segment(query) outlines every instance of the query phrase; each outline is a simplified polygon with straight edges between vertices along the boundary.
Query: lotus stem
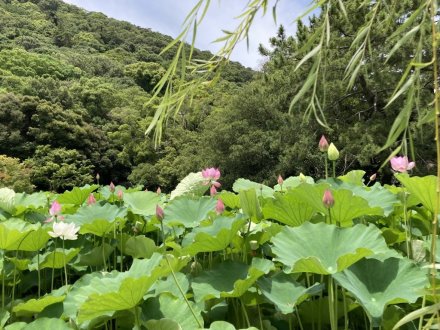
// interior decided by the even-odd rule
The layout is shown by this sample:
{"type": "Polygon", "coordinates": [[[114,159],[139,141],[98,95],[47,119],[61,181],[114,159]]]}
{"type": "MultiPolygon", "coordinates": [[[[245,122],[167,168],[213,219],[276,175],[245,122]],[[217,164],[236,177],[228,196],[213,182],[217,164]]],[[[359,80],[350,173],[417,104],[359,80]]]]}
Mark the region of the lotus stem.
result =
{"type": "Polygon", "coordinates": [[[329,308],[329,312],[330,320],[331,330],[337,330],[336,316],[335,313],[335,305],[334,307],[335,301],[334,286],[333,279],[331,275],[328,275],[328,295],[329,303],[328,301],[329,308]]]}
{"type": "Polygon", "coordinates": [[[348,314],[347,305],[347,301],[346,296],[345,289],[341,287],[343,300],[344,316],[344,330],[348,330],[349,323],[348,314]]]}
{"type": "Polygon", "coordinates": [[[335,168],[336,161],[332,161],[333,178],[336,178],[336,166],[335,168]]]}
{"type": "Polygon", "coordinates": [[[185,301],[185,302],[190,310],[200,329],[204,327],[200,322],[195,312],[187,298],[182,288],[179,283],[168,259],[168,255],[164,253],[164,257],[169,267],[173,278],[175,282],[178,289],[185,301]]]}
{"type": "Polygon", "coordinates": [[[104,271],[107,271],[107,266],[105,254],[105,237],[103,234],[102,239],[102,255],[104,267],[104,271]]]}
{"type": "Polygon", "coordinates": [[[41,292],[41,283],[40,268],[39,251],[37,251],[37,268],[38,284],[38,298],[40,298],[41,292]]]}
{"type": "Polygon", "coordinates": [[[54,283],[55,267],[54,269],[55,264],[55,260],[56,244],[56,237],[54,240],[54,249],[53,253],[54,252],[52,260],[53,262],[52,261],[52,266],[51,283],[51,291],[53,291],[54,287],[54,283]]]}
{"type": "Polygon", "coordinates": [[[325,164],[325,179],[328,179],[328,165],[327,154],[324,154],[325,164]]]}
{"type": "Polygon", "coordinates": [[[246,324],[248,328],[251,327],[251,326],[248,314],[246,308],[246,307],[242,299],[239,299],[241,307],[242,307],[243,314],[245,319],[246,324]]]}
{"type": "Polygon", "coordinates": [[[295,311],[298,321],[299,325],[301,330],[304,330],[304,328],[302,324],[301,320],[297,306],[295,306],[295,311]]]}
{"type": "Polygon", "coordinates": [[[63,238],[62,240],[63,256],[63,265],[65,277],[65,283],[66,287],[68,283],[67,270],[67,266],[65,250],[65,243],[63,238]]]}
{"type": "Polygon", "coordinates": [[[5,276],[4,265],[2,268],[2,310],[4,310],[5,306],[5,276]]]}

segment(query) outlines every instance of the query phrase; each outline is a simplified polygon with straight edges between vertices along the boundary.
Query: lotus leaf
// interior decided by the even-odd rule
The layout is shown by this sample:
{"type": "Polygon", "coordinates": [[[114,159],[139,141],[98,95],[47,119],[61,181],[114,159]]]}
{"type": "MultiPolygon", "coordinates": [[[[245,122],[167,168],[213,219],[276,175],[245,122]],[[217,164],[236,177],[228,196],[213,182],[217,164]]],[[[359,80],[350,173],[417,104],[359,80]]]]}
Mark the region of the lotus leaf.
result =
{"type": "Polygon", "coordinates": [[[305,298],[311,294],[315,294],[320,291],[322,286],[320,284],[316,284],[308,288],[304,287],[300,283],[296,282],[292,275],[283,273],[281,272],[272,277],[262,277],[257,282],[258,287],[266,298],[274,304],[281,313],[286,314],[293,313],[295,306],[302,302],[305,298]]]}
{"type": "MultiPolygon", "coordinates": [[[[164,280],[158,281],[155,287],[155,295],[158,296],[162,293],[168,293],[172,294],[175,298],[181,298],[181,294],[179,289],[176,284],[174,277],[170,275],[164,280]]],[[[186,275],[180,272],[176,272],[175,274],[177,282],[178,282],[180,287],[181,287],[182,291],[186,293],[189,289],[189,282],[186,275]]]]}
{"type": "Polygon", "coordinates": [[[131,237],[126,241],[124,247],[124,253],[133,257],[134,258],[150,258],[157,248],[153,240],[142,235],[131,237]]]}
{"type": "Polygon", "coordinates": [[[40,224],[31,224],[20,219],[11,218],[9,220],[0,222],[0,249],[9,250],[36,251],[45,246],[50,237],[47,233],[47,229],[42,228],[40,224]]]}
{"type": "Polygon", "coordinates": [[[282,188],[280,184],[275,185],[274,188],[275,191],[288,191],[288,190],[296,187],[303,183],[314,184],[314,180],[313,178],[309,176],[305,176],[301,177],[300,176],[297,176],[293,177],[289,177],[283,180],[282,188]]]}
{"type": "Polygon", "coordinates": [[[238,195],[232,192],[224,191],[223,191],[217,195],[218,199],[220,199],[223,201],[224,205],[232,209],[236,209],[240,208],[240,200],[238,195]]]}
{"type": "Polygon", "coordinates": [[[110,204],[99,205],[99,204],[98,204],[84,206],[79,209],[76,214],[66,216],[66,221],[75,223],[75,224],[80,226],[80,233],[82,234],[91,233],[98,236],[103,236],[112,229],[116,225],[115,222],[125,222],[124,218],[127,212],[126,208],[119,208],[118,206],[110,204]]]}
{"type": "Polygon", "coordinates": [[[436,196],[437,176],[414,177],[410,177],[408,174],[404,174],[396,174],[396,178],[402,183],[409,192],[417,198],[419,202],[423,204],[430,212],[434,213],[436,204],[436,196]]]}
{"type": "Polygon", "coordinates": [[[370,316],[372,320],[373,326],[379,326],[385,308],[388,304],[392,304],[406,302],[412,303],[416,301],[418,297],[423,296],[423,290],[428,283],[426,273],[418,268],[415,264],[406,259],[389,258],[383,261],[372,259],[363,259],[341,273],[335,274],[333,276],[339,284],[352,293],[370,316]]]}
{"type": "Polygon", "coordinates": [[[59,296],[55,297],[55,296],[48,295],[38,299],[31,299],[23,303],[21,303],[13,307],[13,312],[18,316],[31,316],[38,313],[42,312],[46,307],[56,303],[64,301],[65,296],[59,296]]]}
{"type": "Polygon", "coordinates": [[[272,269],[273,264],[270,260],[257,258],[253,258],[250,266],[246,264],[234,261],[226,261],[216,265],[210,270],[203,272],[193,280],[192,286],[196,301],[212,299],[212,298],[229,297],[240,297],[263,275],[268,273],[272,269]]]}
{"type": "Polygon", "coordinates": [[[71,191],[67,191],[57,197],[57,201],[62,204],[71,204],[79,206],[83,204],[91,193],[98,188],[98,185],[94,185],[90,186],[85,186],[80,188],[78,187],[74,187],[71,191]]]}
{"type": "MultiPolygon", "coordinates": [[[[209,330],[236,330],[236,328],[231,324],[227,322],[223,321],[216,321],[212,323],[208,329],[209,330]]],[[[248,327],[250,328],[242,329],[238,329],[241,330],[258,330],[257,328],[253,327],[248,327]]],[[[203,329],[199,329],[197,330],[201,330],[203,329]]]]}
{"type": "Polygon", "coordinates": [[[314,213],[317,211],[307,203],[299,199],[296,194],[288,192],[285,194],[275,194],[275,199],[269,201],[265,204],[263,209],[263,213],[266,219],[273,219],[285,224],[292,226],[298,226],[306,221],[310,220],[314,213]]]}
{"type": "Polygon", "coordinates": [[[265,185],[245,179],[241,178],[238,178],[234,183],[232,188],[234,192],[238,193],[242,190],[246,190],[255,189],[255,192],[256,190],[258,196],[267,197],[272,197],[274,193],[273,189],[265,185]]]}
{"type": "Polygon", "coordinates": [[[292,228],[287,226],[278,234],[274,236],[271,240],[273,244],[272,252],[277,256],[276,260],[280,261],[286,266],[285,272],[308,272],[320,274],[333,274],[341,271],[366,256],[370,256],[374,254],[383,254],[387,257],[395,256],[396,252],[388,248],[382,235],[380,230],[374,226],[357,225],[350,228],[342,228],[322,223],[314,224],[306,222],[299,227],[292,228]]]}
{"type": "Polygon", "coordinates": [[[197,227],[202,221],[208,218],[208,214],[214,210],[216,205],[216,200],[208,197],[202,197],[198,199],[193,199],[185,196],[172,200],[165,209],[164,225],[165,224],[169,226],[178,225],[182,225],[187,228],[197,227]]]}
{"type": "Polygon", "coordinates": [[[192,232],[186,235],[182,243],[184,254],[195,255],[200,252],[205,252],[220,251],[226,248],[237,234],[239,230],[244,224],[247,221],[240,216],[233,218],[223,216],[214,219],[213,223],[209,226],[195,228],[192,232]]]}
{"type": "Polygon", "coordinates": [[[14,215],[18,215],[30,210],[31,209],[35,210],[41,208],[47,207],[47,198],[46,193],[40,192],[38,193],[29,194],[23,193],[17,193],[15,196],[15,210],[14,215]]]}
{"type": "Polygon", "coordinates": [[[182,328],[178,323],[171,319],[163,318],[164,319],[156,320],[148,320],[145,324],[148,330],[182,330],[182,328]]]}
{"type": "Polygon", "coordinates": [[[34,330],[51,329],[62,330],[69,329],[67,330],[74,329],[71,327],[66,323],[62,320],[58,318],[39,318],[21,328],[19,329],[28,330],[34,330]]]}
{"type": "Polygon", "coordinates": [[[82,251],[82,252],[79,256],[78,266],[79,265],[94,266],[94,267],[103,265],[103,252],[106,259],[110,256],[114,249],[110,244],[104,243],[104,253],[102,245],[101,246],[97,246],[91,249],[90,251],[86,252],[82,251]]]}
{"type": "Polygon", "coordinates": [[[342,176],[339,176],[338,179],[344,182],[352,184],[358,186],[363,186],[363,178],[366,172],[362,170],[353,170],[349,172],[342,176]]]}
{"type": "Polygon", "coordinates": [[[148,191],[138,191],[134,192],[126,193],[123,195],[124,202],[132,213],[145,216],[151,216],[155,214],[156,209],[156,205],[160,204],[160,196],[156,193],[148,191]]]}
{"type": "MultiPolygon", "coordinates": [[[[39,256],[40,265],[39,269],[50,268],[58,269],[64,267],[65,263],[67,264],[80,252],[80,248],[76,248],[68,249],[64,250],[58,247],[55,251],[48,252],[44,254],[39,256]]],[[[29,270],[34,270],[38,268],[37,261],[37,257],[33,257],[33,264],[29,265],[29,270]]]]}
{"type": "Polygon", "coordinates": [[[255,189],[250,189],[246,190],[240,190],[239,195],[241,208],[244,214],[248,216],[251,221],[258,222],[262,220],[263,216],[258,198],[257,199],[257,194],[255,189]]]}
{"type": "Polygon", "coordinates": [[[13,214],[14,210],[15,200],[15,193],[12,189],[4,187],[5,188],[0,188],[0,208],[10,214],[13,214]]]}

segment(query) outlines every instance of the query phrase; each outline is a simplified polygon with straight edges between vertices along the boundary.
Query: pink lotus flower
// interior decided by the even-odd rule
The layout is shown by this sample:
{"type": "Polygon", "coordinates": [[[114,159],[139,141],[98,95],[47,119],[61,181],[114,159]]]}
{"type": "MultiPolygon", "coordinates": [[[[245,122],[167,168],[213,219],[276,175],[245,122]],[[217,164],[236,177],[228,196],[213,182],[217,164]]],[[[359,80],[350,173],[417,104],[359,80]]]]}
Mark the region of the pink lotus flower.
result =
{"type": "Polygon", "coordinates": [[[415,162],[409,162],[407,155],[402,157],[393,157],[390,162],[391,162],[391,166],[393,170],[401,173],[405,173],[409,170],[413,169],[415,166],[415,162]]]}
{"type": "Polygon", "coordinates": [[[159,186],[156,191],[157,194],[160,195],[161,195],[161,189],[159,186]]]}
{"type": "Polygon", "coordinates": [[[113,182],[111,182],[109,186],[110,193],[111,191],[113,193],[115,190],[115,186],[113,182]]]}
{"type": "Polygon", "coordinates": [[[320,151],[322,152],[326,152],[328,150],[329,144],[327,140],[324,135],[322,135],[318,145],[320,151]]]}
{"type": "Polygon", "coordinates": [[[325,207],[327,208],[331,208],[334,204],[334,198],[331,191],[332,190],[326,189],[324,193],[322,201],[325,207]]]}
{"type": "Polygon", "coordinates": [[[202,171],[202,177],[208,180],[213,180],[215,181],[219,179],[221,175],[220,170],[217,168],[207,168],[203,170],[202,171]]]}
{"type": "Polygon", "coordinates": [[[96,200],[92,192],[88,197],[86,202],[88,206],[89,205],[92,205],[96,203],[96,200]]]}
{"type": "Polygon", "coordinates": [[[215,209],[216,213],[219,215],[225,210],[225,206],[222,200],[219,198],[217,201],[215,209]]]}
{"type": "Polygon", "coordinates": [[[161,221],[163,220],[164,216],[164,210],[158,205],[156,205],[156,217],[161,221]]]}
{"type": "Polygon", "coordinates": [[[277,179],[277,182],[281,187],[284,181],[281,175],[279,175],[277,179]]]}
{"type": "Polygon", "coordinates": [[[58,216],[61,212],[61,206],[59,202],[55,201],[54,201],[51,206],[49,210],[50,215],[53,216],[58,216]]]}

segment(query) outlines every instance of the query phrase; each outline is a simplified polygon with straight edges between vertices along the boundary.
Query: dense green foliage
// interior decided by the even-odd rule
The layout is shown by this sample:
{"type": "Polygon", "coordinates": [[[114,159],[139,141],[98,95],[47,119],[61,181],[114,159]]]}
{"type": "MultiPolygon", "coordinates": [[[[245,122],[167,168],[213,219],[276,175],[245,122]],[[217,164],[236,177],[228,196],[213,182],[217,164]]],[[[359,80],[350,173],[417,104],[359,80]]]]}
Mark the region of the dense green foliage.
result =
{"type": "MultiPolygon", "coordinates": [[[[368,6],[358,7],[358,1],[350,0],[345,5],[350,20],[345,19],[337,8],[331,11],[331,41],[322,64],[326,79],[317,87],[316,94],[327,117],[328,129],[303,116],[311,97],[308,92],[296,104],[292,113],[288,114],[290,102],[304,85],[313,62],[309,61],[296,70],[302,54],[307,53],[318,41],[311,38],[324,17],[313,17],[307,25],[299,22],[296,34],[290,37],[282,26],[270,41],[271,49],[260,48],[267,61],[258,75],[234,62],[225,67],[220,81],[215,86],[206,86],[189,102],[184,103],[177,116],[168,120],[162,143],[155,150],[150,136],[145,137],[144,132],[150,123],[159,100],[149,103],[155,85],[163,75],[173,55],[173,49],[161,55],[160,51],[171,41],[169,37],[94,13],[89,13],[56,0],[10,1],[0,0],[0,154],[18,158],[36,170],[31,179],[38,189],[62,189],[91,182],[96,173],[100,174],[102,182],[116,182],[169,190],[190,171],[206,166],[218,166],[223,170],[225,187],[230,187],[237,177],[246,177],[259,182],[274,183],[278,173],[287,176],[303,173],[316,176],[323,174],[322,157],[309,151],[316,150],[317,142],[323,133],[341,149],[341,159],[337,167],[337,173],[361,167],[371,174],[378,170],[395,145],[380,151],[386,140],[389,129],[403,105],[402,100],[385,107],[409,59],[414,56],[417,41],[408,41],[385,63],[384,54],[389,53],[393,45],[385,41],[417,3],[402,0],[387,13],[390,25],[372,27],[372,39],[364,58],[364,64],[351,88],[347,91],[344,70],[354,51],[350,46],[365,16],[370,15],[368,6]]],[[[412,105],[424,120],[410,126],[409,131],[417,152],[409,155],[417,161],[416,171],[420,174],[431,173],[435,163],[431,127],[423,125],[430,120],[426,106],[432,98],[431,71],[424,70],[420,73],[425,82],[418,92],[418,101],[412,105]]],[[[430,58],[429,46],[422,45],[424,57],[423,62],[430,58]]],[[[194,58],[209,58],[210,54],[196,50],[194,58]]],[[[389,179],[390,172],[384,169],[382,176],[389,179]]]]}

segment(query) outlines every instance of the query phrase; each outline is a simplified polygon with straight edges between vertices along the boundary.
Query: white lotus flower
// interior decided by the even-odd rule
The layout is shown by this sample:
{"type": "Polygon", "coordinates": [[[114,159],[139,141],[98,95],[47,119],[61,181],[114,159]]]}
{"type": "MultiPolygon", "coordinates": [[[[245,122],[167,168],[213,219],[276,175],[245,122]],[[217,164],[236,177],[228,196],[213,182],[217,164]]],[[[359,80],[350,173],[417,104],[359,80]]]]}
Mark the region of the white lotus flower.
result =
{"type": "Polygon", "coordinates": [[[74,223],[56,222],[53,225],[53,231],[49,231],[48,234],[53,237],[61,237],[61,239],[66,240],[76,240],[77,238],[77,233],[80,229],[80,227],[76,227],[74,223]]]}

